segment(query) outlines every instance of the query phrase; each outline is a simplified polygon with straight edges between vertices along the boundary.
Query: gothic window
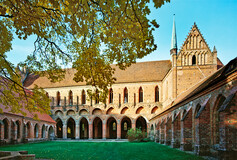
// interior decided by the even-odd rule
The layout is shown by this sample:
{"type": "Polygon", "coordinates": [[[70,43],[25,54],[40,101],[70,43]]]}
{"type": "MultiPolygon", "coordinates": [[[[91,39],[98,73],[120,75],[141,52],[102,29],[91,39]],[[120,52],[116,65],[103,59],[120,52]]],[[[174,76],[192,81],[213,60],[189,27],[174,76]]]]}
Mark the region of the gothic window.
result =
{"type": "Polygon", "coordinates": [[[139,89],[139,102],[143,102],[143,90],[141,86],[139,89]]]}
{"type": "Polygon", "coordinates": [[[127,128],[127,122],[125,122],[124,125],[124,129],[126,132],[127,128]]]}
{"type": "Polygon", "coordinates": [[[69,92],[69,96],[68,101],[69,99],[69,105],[73,105],[73,94],[71,90],[69,92]]]}
{"type": "Polygon", "coordinates": [[[155,88],[155,102],[159,102],[159,89],[157,85],[155,88]]]}
{"type": "Polygon", "coordinates": [[[194,54],[192,57],[192,65],[196,65],[196,56],[194,54]]]}
{"type": "Polygon", "coordinates": [[[86,104],[86,97],[85,90],[82,90],[82,104],[86,104]]]}
{"type": "Polygon", "coordinates": [[[57,95],[57,106],[60,106],[60,100],[61,100],[60,96],[60,92],[58,90],[57,95]]]}
{"type": "Polygon", "coordinates": [[[113,122],[113,131],[117,130],[116,129],[116,124],[117,123],[113,122]]]}
{"type": "Polygon", "coordinates": [[[100,91],[96,90],[96,95],[95,104],[98,104],[99,102],[99,92],[100,91]]]}
{"type": "Polygon", "coordinates": [[[127,103],[128,101],[128,91],[126,87],[125,86],[124,93],[124,103],[127,103]]]}
{"type": "Polygon", "coordinates": [[[112,87],[109,92],[109,103],[113,103],[113,92],[112,87]]]}

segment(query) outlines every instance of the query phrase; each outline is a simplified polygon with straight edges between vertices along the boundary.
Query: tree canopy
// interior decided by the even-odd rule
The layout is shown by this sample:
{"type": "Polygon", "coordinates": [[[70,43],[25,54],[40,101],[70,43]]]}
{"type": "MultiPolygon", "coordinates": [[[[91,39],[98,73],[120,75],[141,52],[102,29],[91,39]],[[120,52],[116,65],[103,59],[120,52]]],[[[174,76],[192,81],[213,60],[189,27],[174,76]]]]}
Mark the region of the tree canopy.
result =
{"type": "MultiPolygon", "coordinates": [[[[47,76],[53,83],[63,79],[65,71],[61,66],[70,65],[77,70],[74,76],[74,81],[78,82],[83,81],[99,90],[101,101],[104,101],[108,93],[108,89],[116,80],[113,76],[114,70],[110,65],[114,62],[121,69],[125,69],[135,62],[137,58],[142,58],[156,49],[157,47],[154,43],[154,38],[152,34],[155,28],[159,27],[155,20],[149,20],[148,16],[151,11],[148,6],[149,0],[0,0],[0,74],[1,78],[0,81],[1,86],[0,91],[0,103],[11,108],[12,112],[22,112],[19,100],[24,101],[26,108],[35,111],[46,112],[49,101],[40,101],[41,98],[45,99],[45,92],[36,86],[32,91],[32,94],[27,94],[22,84],[20,72],[16,65],[7,60],[7,54],[12,49],[11,45],[14,33],[20,39],[27,39],[27,37],[33,35],[37,37],[34,43],[34,52],[28,56],[26,60],[17,65],[22,67],[27,66],[30,72],[43,76],[47,76]]],[[[158,8],[171,0],[153,0],[154,7],[158,8]]],[[[90,92],[93,97],[94,93],[90,92]]]]}

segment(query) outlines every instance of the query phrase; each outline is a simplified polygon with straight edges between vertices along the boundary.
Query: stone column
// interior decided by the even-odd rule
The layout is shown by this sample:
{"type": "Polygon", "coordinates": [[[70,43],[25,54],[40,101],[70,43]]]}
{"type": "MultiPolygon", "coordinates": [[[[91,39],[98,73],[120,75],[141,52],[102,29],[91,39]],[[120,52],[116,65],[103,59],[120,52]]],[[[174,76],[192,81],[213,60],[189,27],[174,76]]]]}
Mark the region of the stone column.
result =
{"type": "Polygon", "coordinates": [[[89,139],[93,139],[93,123],[89,122],[89,139]]]}
{"type": "Polygon", "coordinates": [[[117,128],[117,139],[121,139],[121,125],[119,120],[118,119],[117,128]]]}
{"type": "Polygon", "coordinates": [[[63,139],[67,139],[67,126],[64,122],[63,125],[63,139]]]}
{"type": "Polygon", "coordinates": [[[16,143],[17,139],[17,124],[14,122],[12,122],[11,125],[11,137],[12,143],[16,143]]]}
{"type": "Polygon", "coordinates": [[[79,122],[76,122],[76,134],[75,138],[78,139],[79,139],[80,135],[80,129],[79,122]]]}
{"type": "Polygon", "coordinates": [[[179,148],[180,146],[180,137],[181,139],[180,134],[180,114],[177,115],[179,116],[174,117],[174,119],[172,123],[172,136],[171,147],[174,148],[179,148]]]}
{"type": "Polygon", "coordinates": [[[166,145],[170,145],[171,143],[171,118],[172,117],[168,118],[166,123],[165,126],[165,143],[166,145]]]}
{"type": "Polygon", "coordinates": [[[136,127],[136,123],[132,121],[132,128],[135,129],[136,127]]]}
{"type": "Polygon", "coordinates": [[[0,140],[3,140],[4,138],[4,125],[2,121],[0,121],[0,140]]]}
{"type": "Polygon", "coordinates": [[[107,129],[106,131],[107,125],[107,123],[105,122],[103,122],[102,127],[102,138],[105,139],[106,139],[106,135],[107,131],[106,133],[107,129]]]}

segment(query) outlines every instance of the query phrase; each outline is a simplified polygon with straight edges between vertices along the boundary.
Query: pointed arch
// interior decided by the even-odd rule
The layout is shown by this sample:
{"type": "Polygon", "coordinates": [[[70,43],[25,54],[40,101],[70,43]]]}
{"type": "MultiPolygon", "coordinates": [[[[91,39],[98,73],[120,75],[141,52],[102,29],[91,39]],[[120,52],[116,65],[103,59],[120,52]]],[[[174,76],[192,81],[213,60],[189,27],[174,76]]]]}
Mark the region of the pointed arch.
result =
{"type": "Polygon", "coordinates": [[[61,119],[59,118],[57,118],[56,121],[56,130],[57,138],[63,138],[63,123],[61,119]]]}
{"type": "Polygon", "coordinates": [[[113,103],[113,90],[114,89],[110,88],[109,93],[109,103],[113,103]]]}
{"type": "Polygon", "coordinates": [[[70,89],[68,97],[68,103],[69,105],[73,105],[73,93],[70,89]]]}
{"type": "Polygon", "coordinates": [[[128,107],[124,107],[121,111],[120,114],[125,114],[128,109],[128,107]]]}
{"type": "Polygon", "coordinates": [[[70,117],[67,122],[67,138],[75,139],[75,120],[71,117],[70,117]]]}
{"type": "Polygon", "coordinates": [[[107,127],[106,132],[107,130],[106,136],[107,138],[112,139],[116,139],[117,137],[117,122],[115,118],[113,117],[109,117],[107,120],[107,127]]]}
{"type": "Polygon", "coordinates": [[[19,139],[21,135],[21,123],[18,119],[16,122],[17,127],[16,125],[17,131],[17,139],[19,139]]]}
{"type": "Polygon", "coordinates": [[[57,106],[60,106],[61,104],[60,105],[61,101],[60,92],[58,90],[56,97],[56,99],[57,103],[56,101],[57,106]]]}
{"type": "Polygon", "coordinates": [[[144,108],[145,107],[140,107],[136,110],[136,114],[141,114],[144,108]]]}
{"type": "Polygon", "coordinates": [[[45,138],[46,136],[46,129],[45,124],[42,125],[41,134],[41,138],[45,138]]]}
{"type": "Polygon", "coordinates": [[[89,133],[89,125],[88,120],[84,117],[82,117],[80,121],[80,139],[88,139],[89,133]]]}
{"type": "Polygon", "coordinates": [[[143,102],[143,90],[141,86],[139,89],[139,103],[142,102],[143,102]]]}
{"type": "Polygon", "coordinates": [[[92,111],[92,115],[101,115],[102,114],[102,110],[98,108],[96,108],[92,111]]]}
{"type": "Polygon", "coordinates": [[[4,139],[9,139],[9,121],[6,117],[3,121],[4,129],[4,139]]]}
{"type": "Polygon", "coordinates": [[[156,106],[152,108],[151,113],[151,114],[155,114],[158,109],[158,107],[156,106]]]}
{"type": "Polygon", "coordinates": [[[142,116],[141,116],[137,118],[136,123],[136,128],[140,129],[145,132],[147,131],[147,123],[144,117],[142,116]]]}
{"type": "Polygon", "coordinates": [[[81,97],[82,101],[82,104],[86,104],[86,94],[84,89],[83,88],[81,97]]]}
{"type": "Polygon", "coordinates": [[[39,126],[36,122],[34,129],[34,138],[39,138],[39,126]]]}
{"type": "Polygon", "coordinates": [[[196,56],[194,54],[192,57],[192,65],[196,65],[196,56]]]}
{"type": "Polygon", "coordinates": [[[123,139],[127,138],[127,133],[130,128],[131,128],[131,123],[132,125],[131,120],[129,117],[125,116],[121,119],[121,138],[123,139]]]}
{"type": "Polygon", "coordinates": [[[82,109],[79,111],[79,115],[88,115],[89,113],[86,109],[82,109]]]}
{"type": "Polygon", "coordinates": [[[103,130],[102,129],[102,124],[103,124],[101,119],[98,117],[96,117],[93,121],[93,138],[96,139],[102,139],[103,130]]]}
{"type": "Polygon", "coordinates": [[[128,90],[126,86],[124,89],[124,103],[128,103],[128,90]]]}
{"type": "Polygon", "coordinates": [[[107,110],[106,114],[113,114],[113,112],[114,108],[112,107],[111,107],[107,110]]]}
{"type": "Polygon", "coordinates": [[[54,130],[52,126],[50,126],[48,130],[48,139],[52,140],[54,137],[54,130]]]}
{"type": "Polygon", "coordinates": [[[155,102],[159,102],[159,87],[157,85],[155,88],[155,102]]]}

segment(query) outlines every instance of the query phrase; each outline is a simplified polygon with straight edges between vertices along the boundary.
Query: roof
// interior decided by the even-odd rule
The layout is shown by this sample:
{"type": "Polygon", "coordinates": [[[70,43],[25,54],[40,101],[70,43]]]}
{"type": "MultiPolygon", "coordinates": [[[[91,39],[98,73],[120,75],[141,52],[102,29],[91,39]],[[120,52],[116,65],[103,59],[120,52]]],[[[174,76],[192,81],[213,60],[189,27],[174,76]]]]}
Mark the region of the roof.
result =
{"type": "MultiPolygon", "coordinates": [[[[113,76],[117,79],[115,83],[130,83],[143,82],[147,82],[162,81],[165,76],[171,68],[171,61],[169,60],[165,60],[161,61],[157,61],[141,62],[133,64],[125,70],[120,70],[118,66],[112,64],[112,68],[115,68],[115,72],[113,76]]],[[[30,89],[31,89],[36,85],[43,88],[48,88],[74,86],[81,86],[86,85],[86,82],[78,82],[78,83],[73,80],[74,75],[76,72],[76,70],[71,68],[72,69],[66,69],[65,78],[65,79],[59,82],[54,83],[50,81],[47,77],[41,77],[37,75],[31,74],[28,77],[25,81],[24,86],[30,89]]]]}
{"type": "Polygon", "coordinates": [[[171,42],[171,51],[173,49],[177,49],[177,42],[176,33],[175,22],[175,18],[173,21],[172,37],[171,42]]]}

